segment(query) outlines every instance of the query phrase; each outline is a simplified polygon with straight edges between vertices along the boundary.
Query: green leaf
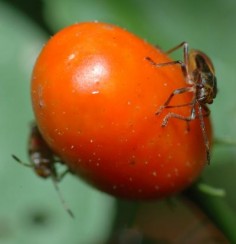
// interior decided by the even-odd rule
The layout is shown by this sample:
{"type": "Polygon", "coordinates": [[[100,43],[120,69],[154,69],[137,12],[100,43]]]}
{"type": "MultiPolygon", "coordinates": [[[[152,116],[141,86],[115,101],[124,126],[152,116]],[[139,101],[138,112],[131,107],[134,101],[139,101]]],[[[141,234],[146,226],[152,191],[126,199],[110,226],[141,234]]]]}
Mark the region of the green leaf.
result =
{"type": "Polygon", "coordinates": [[[30,82],[32,69],[37,56],[44,43],[49,37],[41,30],[29,19],[10,5],[0,2],[0,89],[0,109],[1,113],[0,126],[0,187],[1,197],[0,220],[0,243],[48,243],[53,244],[76,243],[92,243],[96,240],[103,240],[108,235],[112,219],[113,211],[113,199],[95,190],[74,177],[68,175],[59,186],[61,192],[73,212],[75,216],[75,220],[71,220],[64,209],[50,180],[44,181],[36,176],[32,170],[17,163],[11,156],[13,154],[25,162],[27,162],[27,143],[30,127],[30,123],[34,118],[31,107],[30,90],[30,82]]]}

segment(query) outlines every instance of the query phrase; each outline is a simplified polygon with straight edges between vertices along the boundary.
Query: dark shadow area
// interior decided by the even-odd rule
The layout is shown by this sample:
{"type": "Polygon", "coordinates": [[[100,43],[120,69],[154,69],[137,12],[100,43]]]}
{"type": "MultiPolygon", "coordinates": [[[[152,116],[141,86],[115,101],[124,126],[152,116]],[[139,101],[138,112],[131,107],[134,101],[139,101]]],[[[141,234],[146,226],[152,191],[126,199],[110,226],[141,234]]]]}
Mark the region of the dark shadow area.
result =
{"type": "Polygon", "coordinates": [[[33,0],[35,1],[27,0],[1,0],[1,1],[13,6],[24,14],[29,18],[35,23],[41,27],[44,31],[50,35],[52,35],[53,34],[51,30],[49,28],[47,24],[44,19],[43,14],[43,2],[40,0],[33,0]]]}

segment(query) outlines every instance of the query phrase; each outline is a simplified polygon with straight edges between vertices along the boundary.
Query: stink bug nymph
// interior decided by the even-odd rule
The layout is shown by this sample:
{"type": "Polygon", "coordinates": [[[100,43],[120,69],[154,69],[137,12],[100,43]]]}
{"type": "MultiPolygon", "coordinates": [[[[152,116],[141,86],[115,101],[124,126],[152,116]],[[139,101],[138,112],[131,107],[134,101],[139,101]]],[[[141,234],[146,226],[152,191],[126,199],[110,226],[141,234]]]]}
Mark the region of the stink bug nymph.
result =
{"type": "Polygon", "coordinates": [[[170,112],[164,117],[162,124],[163,128],[167,125],[170,118],[175,118],[187,121],[188,122],[197,118],[199,118],[204,140],[206,151],[206,156],[208,164],[210,163],[210,150],[209,141],[207,135],[204,121],[203,117],[209,116],[210,112],[209,107],[208,109],[207,104],[211,104],[216,96],[217,92],[217,82],[213,65],[209,57],[201,51],[193,49],[189,50],[188,43],[184,42],[166,52],[168,54],[182,47],[183,47],[183,51],[184,59],[183,61],[178,60],[165,63],[157,63],[149,57],[146,58],[151,64],[157,67],[162,67],[172,65],[180,65],[185,78],[186,83],[186,87],[182,87],[173,91],[164,103],[156,112],[156,115],[159,115],[163,109],[187,106],[191,106],[191,111],[188,117],[176,113],[170,112]],[[190,91],[193,95],[191,102],[186,104],[174,105],[169,105],[172,99],[176,95],[185,93],[190,91]]]}
{"type": "Polygon", "coordinates": [[[65,201],[60,192],[58,186],[58,182],[64,177],[66,173],[70,172],[70,170],[68,169],[62,173],[63,174],[58,175],[55,165],[57,164],[55,163],[62,163],[61,161],[56,159],[55,155],[53,152],[46,143],[41,134],[37,126],[38,125],[32,125],[31,131],[29,136],[28,149],[28,153],[30,164],[22,162],[19,158],[14,155],[11,156],[16,160],[16,161],[25,166],[32,168],[39,177],[44,178],[51,178],[54,186],[65,209],[69,214],[72,217],[74,217],[72,212],[71,211],[66,205],[65,201]]]}

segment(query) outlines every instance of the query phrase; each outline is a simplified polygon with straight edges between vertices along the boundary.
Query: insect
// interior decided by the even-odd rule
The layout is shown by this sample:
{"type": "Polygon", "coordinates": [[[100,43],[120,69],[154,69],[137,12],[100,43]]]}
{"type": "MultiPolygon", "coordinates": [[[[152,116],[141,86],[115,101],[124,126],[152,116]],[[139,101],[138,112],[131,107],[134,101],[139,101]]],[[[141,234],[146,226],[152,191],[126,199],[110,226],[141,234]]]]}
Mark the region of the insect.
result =
{"type": "Polygon", "coordinates": [[[207,137],[205,124],[204,121],[204,117],[209,116],[210,112],[209,107],[208,109],[207,104],[212,104],[214,99],[217,94],[217,82],[213,65],[209,57],[201,51],[193,49],[189,50],[189,46],[187,42],[184,42],[166,52],[169,54],[178,49],[183,47],[183,52],[184,60],[182,61],[178,60],[165,63],[156,63],[149,57],[146,58],[151,64],[157,67],[162,67],[172,65],[180,65],[187,84],[187,87],[182,87],[173,91],[164,103],[155,114],[159,115],[165,108],[173,108],[187,106],[191,106],[191,111],[189,116],[184,116],[176,113],[170,112],[164,117],[162,124],[163,127],[167,126],[168,122],[170,118],[175,118],[183,120],[189,122],[197,118],[199,118],[205,145],[206,150],[207,162],[209,165],[210,161],[210,154],[209,141],[207,137]],[[185,92],[190,92],[194,94],[190,103],[178,105],[169,105],[173,97],[180,94],[187,93],[185,92]]]}
{"type": "Polygon", "coordinates": [[[65,209],[71,217],[75,217],[74,216],[71,210],[67,207],[64,199],[62,196],[58,187],[58,182],[70,171],[69,169],[65,170],[62,174],[59,175],[56,169],[55,164],[61,162],[59,163],[63,163],[61,161],[57,160],[54,154],[45,141],[41,135],[41,134],[37,126],[36,124],[32,125],[31,132],[29,138],[28,148],[28,152],[30,163],[25,163],[20,160],[17,156],[13,155],[12,156],[16,161],[23,165],[27,167],[33,168],[36,174],[40,177],[45,179],[47,178],[51,178],[54,186],[65,209]]]}

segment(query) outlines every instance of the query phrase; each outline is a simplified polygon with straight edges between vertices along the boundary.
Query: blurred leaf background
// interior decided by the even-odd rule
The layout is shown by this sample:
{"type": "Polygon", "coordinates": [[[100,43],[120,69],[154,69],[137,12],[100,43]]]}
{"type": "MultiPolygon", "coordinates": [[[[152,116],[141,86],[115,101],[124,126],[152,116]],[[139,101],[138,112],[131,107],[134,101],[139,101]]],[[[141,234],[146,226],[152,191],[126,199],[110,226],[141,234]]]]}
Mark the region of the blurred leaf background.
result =
{"type": "MultiPolygon", "coordinates": [[[[76,22],[96,20],[113,23],[127,29],[150,42],[159,46],[166,50],[184,41],[189,42],[190,47],[202,50],[210,56],[215,66],[219,91],[217,98],[211,108],[215,138],[227,141],[233,144],[236,140],[236,101],[235,96],[236,84],[235,80],[236,2],[232,0],[189,1],[185,0],[172,1],[148,0],[88,0],[84,1],[80,0],[0,0],[0,109],[1,113],[0,126],[0,227],[0,243],[48,244],[81,243],[103,243],[109,237],[113,227],[113,222],[120,215],[136,215],[132,203],[123,203],[122,211],[128,208],[127,212],[117,212],[117,203],[115,199],[93,189],[71,176],[67,176],[60,185],[61,190],[68,204],[77,217],[72,221],[66,214],[61,205],[50,181],[43,181],[38,178],[29,170],[19,165],[10,157],[14,154],[27,162],[27,139],[30,123],[33,119],[29,90],[31,73],[36,57],[43,45],[51,35],[60,29],[76,22]]],[[[213,149],[212,156],[212,164],[203,172],[203,178],[207,183],[226,190],[225,204],[235,213],[236,209],[235,179],[236,171],[236,149],[234,145],[216,144],[213,149]]],[[[136,234],[137,244],[143,238],[136,234]]],[[[118,243],[132,243],[119,241],[118,243]]],[[[156,241],[151,243],[164,243],[156,241]]]]}

